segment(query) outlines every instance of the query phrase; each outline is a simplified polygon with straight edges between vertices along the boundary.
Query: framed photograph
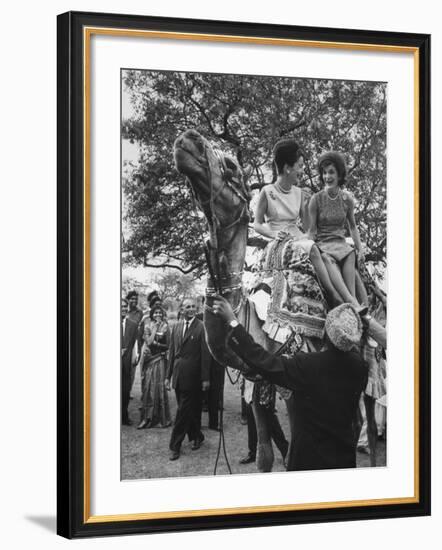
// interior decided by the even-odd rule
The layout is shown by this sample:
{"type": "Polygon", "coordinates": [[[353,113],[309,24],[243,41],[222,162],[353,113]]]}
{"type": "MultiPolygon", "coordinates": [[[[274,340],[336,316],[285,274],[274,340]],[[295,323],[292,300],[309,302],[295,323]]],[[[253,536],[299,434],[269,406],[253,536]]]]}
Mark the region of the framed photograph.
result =
{"type": "Polygon", "coordinates": [[[430,43],[429,35],[71,12],[58,16],[58,533],[67,538],[425,515],[430,513],[430,43]]]}

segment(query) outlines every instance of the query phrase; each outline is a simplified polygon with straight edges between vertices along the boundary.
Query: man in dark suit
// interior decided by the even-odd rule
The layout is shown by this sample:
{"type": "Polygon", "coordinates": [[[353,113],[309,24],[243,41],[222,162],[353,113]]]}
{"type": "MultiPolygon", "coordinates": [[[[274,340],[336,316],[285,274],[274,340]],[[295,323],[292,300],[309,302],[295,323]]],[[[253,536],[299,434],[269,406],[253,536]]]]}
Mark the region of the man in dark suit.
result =
{"type": "Polygon", "coordinates": [[[296,353],[293,357],[274,356],[257,344],[236,319],[231,307],[225,299],[218,297],[214,300],[214,312],[232,327],[228,344],[253,372],[258,373],[271,382],[294,390],[295,426],[287,466],[287,470],[312,470],[336,468],[356,468],[356,442],[354,426],[360,395],[367,384],[368,366],[361,356],[358,350],[362,333],[362,322],[354,308],[349,304],[344,304],[334,309],[328,314],[325,325],[327,350],[316,353],[296,353]]]}
{"type": "Polygon", "coordinates": [[[169,350],[168,370],[165,384],[168,391],[171,385],[175,389],[178,407],[169,445],[171,453],[169,459],[174,460],[179,458],[181,445],[187,432],[189,440],[193,442],[192,449],[197,450],[201,445],[204,439],[201,429],[201,390],[206,391],[209,387],[209,372],[210,354],[206,343],[203,323],[195,317],[196,311],[196,301],[192,299],[186,299],[183,303],[183,319],[177,322],[172,329],[169,350]]]}
{"type": "MultiPolygon", "coordinates": [[[[143,318],[143,311],[138,307],[139,297],[138,293],[134,290],[132,290],[127,293],[126,298],[128,306],[127,318],[136,323],[137,323],[137,340],[138,350],[140,351],[143,345],[144,323],[142,320],[143,318]]],[[[137,363],[133,363],[131,366],[131,386],[130,391],[132,388],[135,376],[136,367],[137,363]]]]}
{"type": "Polygon", "coordinates": [[[137,362],[137,357],[138,353],[137,349],[138,323],[132,320],[127,316],[128,310],[128,301],[123,299],[121,307],[121,318],[122,322],[121,331],[121,365],[122,373],[121,378],[122,398],[122,425],[132,425],[128,412],[128,407],[132,382],[132,365],[137,362]]]}

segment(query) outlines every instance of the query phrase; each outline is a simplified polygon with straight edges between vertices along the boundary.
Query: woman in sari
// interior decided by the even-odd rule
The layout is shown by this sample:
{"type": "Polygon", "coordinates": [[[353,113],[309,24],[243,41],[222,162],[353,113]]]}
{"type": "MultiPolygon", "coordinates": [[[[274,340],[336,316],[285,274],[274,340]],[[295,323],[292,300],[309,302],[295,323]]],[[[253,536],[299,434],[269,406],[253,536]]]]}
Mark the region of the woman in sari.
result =
{"type": "Polygon", "coordinates": [[[163,428],[171,426],[171,419],[168,395],[164,385],[167,363],[167,352],[169,344],[169,329],[163,308],[158,304],[153,306],[150,312],[150,322],[146,323],[144,333],[144,342],[141,353],[140,366],[142,391],[139,429],[151,428],[159,424],[163,428]]]}

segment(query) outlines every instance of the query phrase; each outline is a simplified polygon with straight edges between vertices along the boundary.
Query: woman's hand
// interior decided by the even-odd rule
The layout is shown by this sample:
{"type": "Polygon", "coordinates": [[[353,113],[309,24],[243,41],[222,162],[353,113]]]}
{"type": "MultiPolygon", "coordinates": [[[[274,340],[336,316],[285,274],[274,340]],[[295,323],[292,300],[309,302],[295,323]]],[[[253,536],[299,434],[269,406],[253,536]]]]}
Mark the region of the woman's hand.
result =
{"type": "Polygon", "coordinates": [[[226,299],[219,295],[215,295],[212,308],[215,315],[219,317],[227,323],[231,321],[236,319],[235,315],[230,304],[226,299]]]}
{"type": "Polygon", "coordinates": [[[281,230],[279,230],[275,238],[275,240],[280,241],[284,240],[285,238],[289,236],[289,233],[285,231],[281,230]]]}

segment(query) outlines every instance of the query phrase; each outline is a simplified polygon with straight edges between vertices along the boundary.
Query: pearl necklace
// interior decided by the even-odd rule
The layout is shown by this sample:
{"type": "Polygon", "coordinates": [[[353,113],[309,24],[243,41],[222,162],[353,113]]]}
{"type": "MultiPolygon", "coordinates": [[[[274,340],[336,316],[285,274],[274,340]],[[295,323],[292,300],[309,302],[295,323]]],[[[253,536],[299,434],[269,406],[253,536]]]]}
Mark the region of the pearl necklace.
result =
{"type": "Polygon", "coordinates": [[[335,201],[338,198],[339,194],[339,188],[337,193],[333,198],[330,194],[327,188],[326,191],[328,197],[331,201],[335,201]]]}
{"type": "Polygon", "coordinates": [[[276,181],[275,186],[281,193],[288,194],[291,192],[291,187],[287,190],[286,190],[280,186],[279,182],[277,182],[276,181]]]}

